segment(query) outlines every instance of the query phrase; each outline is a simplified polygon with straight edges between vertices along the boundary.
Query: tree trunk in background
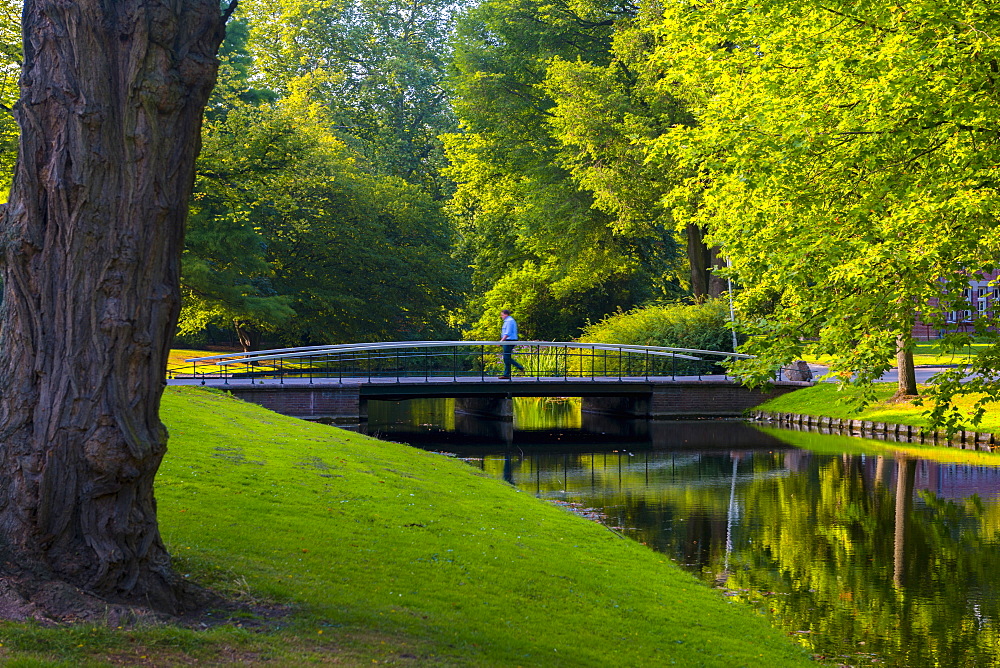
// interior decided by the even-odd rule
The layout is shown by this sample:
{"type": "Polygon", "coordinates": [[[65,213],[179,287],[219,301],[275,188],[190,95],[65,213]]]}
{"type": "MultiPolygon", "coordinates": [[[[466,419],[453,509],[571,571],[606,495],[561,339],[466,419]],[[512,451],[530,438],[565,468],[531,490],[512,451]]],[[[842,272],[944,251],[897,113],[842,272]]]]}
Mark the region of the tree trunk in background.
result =
{"type": "Polygon", "coordinates": [[[698,226],[689,224],[686,229],[687,247],[687,256],[690,268],[690,281],[691,291],[696,302],[700,303],[709,298],[717,298],[727,291],[728,287],[726,280],[718,276],[713,270],[726,266],[719,254],[719,249],[715,247],[709,247],[704,241],[704,229],[698,226]]]}
{"type": "Polygon", "coordinates": [[[690,288],[696,302],[703,302],[708,292],[708,273],[707,269],[709,262],[707,248],[703,241],[703,232],[701,228],[689,223],[686,228],[687,248],[687,256],[690,268],[690,288]]]}
{"type": "Polygon", "coordinates": [[[250,352],[259,349],[262,336],[263,335],[250,324],[238,320],[234,320],[234,329],[244,352],[250,352]]]}
{"type": "Polygon", "coordinates": [[[203,109],[216,77],[216,55],[226,24],[217,0],[26,0],[23,13],[24,63],[16,115],[21,128],[20,151],[10,198],[3,220],[2,255],[3,298],[0,343],[0,554],[3,558],[0,610],[10,617],[57,617],[95,597],[171,613],[188,604],[159,534],[152,485],[166,447],[166,432],[158,416],[167,356],[179,310],[179,259],[203,109]]]}
{"type": "Polygon", "coordinates": [[[720,276],[716,270],[721,269],[725,267],[725,260],[721,257],[719,247],[714,246],[707,249],[710,261],[709,266],[710,268],[708,282],[708,298],[719,298],[728,291],[728,281],[724,278],[720,276]]]}
{"type": "Polygon", "coordinates": [[[902,336],[897,338],[897,355],[898,385],[896,397],[915,396],[918,394],[918,390],[915,375],[915,368],[912,350],[908,347],[908,339],[902,336]]]}

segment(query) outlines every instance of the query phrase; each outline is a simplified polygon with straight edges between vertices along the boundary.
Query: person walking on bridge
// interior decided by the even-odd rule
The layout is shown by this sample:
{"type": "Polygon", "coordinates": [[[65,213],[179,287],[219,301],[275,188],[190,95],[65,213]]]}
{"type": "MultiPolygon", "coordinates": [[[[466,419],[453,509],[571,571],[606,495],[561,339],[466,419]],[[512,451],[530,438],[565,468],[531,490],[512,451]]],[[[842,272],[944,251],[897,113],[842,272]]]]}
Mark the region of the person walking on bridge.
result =
{"type": "MultiPolygon", "coordinates": [[[[507,308],[501,311],[502,323],[500,341],[518,341],[518,331],[517,324],[507,308]]],[[[524,372],[524,367],[513,358],[513,352],[516,345],[503,345],[501,347],[503,352],[502,357],[504,365],[504,370],[503,375],[498,376],[499,379],[510,379],[512,365],[517,368],[520,372],[524,372]]]]}

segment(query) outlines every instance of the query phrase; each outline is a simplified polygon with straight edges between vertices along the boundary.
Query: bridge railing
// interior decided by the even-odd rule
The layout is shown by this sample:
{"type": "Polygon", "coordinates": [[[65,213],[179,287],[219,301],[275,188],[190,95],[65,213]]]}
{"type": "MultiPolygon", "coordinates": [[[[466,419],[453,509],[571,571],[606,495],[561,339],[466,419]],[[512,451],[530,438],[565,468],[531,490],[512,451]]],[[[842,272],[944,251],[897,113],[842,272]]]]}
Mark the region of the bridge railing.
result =
{"type": "Polygon", "coordinates": [[[504,343],[497,341],[412,341],[330,345],[214,355],[187,359],[185,363],[168,369],[168,378],[221,379],[227,382],[297,379],[324,380],[366,379],[370,381],[415,378],[454,380],[485,379],[503,372],[502,346],[514,345],[514,357],[525,369],[516,375],[528,378],[602,378],[633,379],[695,377],[725,375],[725,360],[748,357],[737,353],[666,347],[572,342],[522,341],[504,343]]]}

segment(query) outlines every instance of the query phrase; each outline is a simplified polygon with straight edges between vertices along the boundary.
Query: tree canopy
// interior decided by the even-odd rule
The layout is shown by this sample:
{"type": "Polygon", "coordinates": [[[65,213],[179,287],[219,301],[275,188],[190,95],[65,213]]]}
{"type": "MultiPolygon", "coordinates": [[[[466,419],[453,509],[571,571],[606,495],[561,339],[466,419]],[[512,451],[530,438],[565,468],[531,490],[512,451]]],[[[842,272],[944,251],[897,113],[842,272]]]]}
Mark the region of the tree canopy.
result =
{"type": "Polygon", "coordinates": [[[944,328],[947,312],[971,308],[976,315],[973,331],[949,336],[945,341],[955,346],[997,324],[992,314],[969,303],[968,282],[995,270],[997,253],[997,79],[998,45],[989,32],[997,17],[991,5],[974,0],[943,4],[913,2],[827,3],[798,0],[787,2],[718,2],[705,5],[673,4],[644,16],[637,23],[644,47],[627,59],[631,68],[654,80],[662,98],[682,98],[698,122],[674,127],[654,142],[648,159],[666,170],[678,165],[692,173],[667,199],[674,212],[708,228],[729,261],[741,287],[738,298],[741,325],[750,336],[743,350],[758,356],[740,367],[750,379],[764,379],[774,364],[799,357],[806,349],[833,356],[832,366],[840,377],[863,383],[881,376],[898,346],[908,347],[915,316],[944,328]]]}
{"type": "MultiPolygon", "coordinates": [[[[911,331],[917,319],[947,333],[944,343],[957,349],[973,338],[995,341],[996,253],[996,44],[990,31],[997,18],[984,0],[965,0],[936,7],[918,2],[820,3],[812,0],[655,4],[602,0],[547,4],[524,0],[485,0],[471,5],[387,0],[244,0],[223,46],[219,83],[209,103],[184,255],[181,332],[190,336],[207,326],[235,327],[245,345],[450,336],[493,337],[499,308],[512,308],[526,336],[562,340],[615,312],[718,296],[734,281],[744,351],[757,356],[733,370],[754,383],[771,377],[773,366],[807,355],[829,355],[836,377],[855,384],[873,381],[912,348],[911,331]]],[[[977,357],[975,383],[943,375],[934,389],[938,418],[958,419],[945,408],[952,393],[978,390],[1000,397],[1000,345],[977,357]]],[[[0,74],[9,85],[20,68],[16,3],[0,4],[0,74]]],[[[14,128],[0,117],[0,169],[13,166],[14,128]]],[[[10,106],[12,88],[0,86],[0,107],[10,106]]]]}
{"type": "Polygon", "coordinates": [[[574,173],[578,151],[565,149],[556,120],[557,101],[546,84],[549,69],[559,58],[593,64],[595,68],[607,65],[615,23],[634,14],[633,6],[615,2],[542,5],[525,0],[486,0],[463,14],[458,21],[450,85],[463,132],[445,137],[450,165],[446,173],[456,181],[456,192],[449,206],[461,237],[460,255],[473,269],[473,291],[462,320],[481,336],[493,331],[496,313],[504,305],[512,308],[527,332],[539,338],[563,338],[576,335],[589,318],[597,319],[621,306],[627,308],[646,301],[678,296],[681,292],[674,277],[679,263],[674,231],[658,219],[597,198],[582,169],[574,173]]]}
{"type": "MultiPolygon", "coordinates": [[[[233,323],[245,348],[257,347],[262,339],[283,344],[342,342],[381,338],[402,339],[442,336],[448,332],[447,312],[456,305],[463,286],[462,273],[450,259],[452,236],[432,188],[412,171],[403,175],[379,158],[379,151],[418,150],[413,142],[402,142],[343,125],[343,113],[359,109],[340,97],[344,90],[328,91],[316,61],[303,62],[303,68],[287,71],[260,56],[271,48],[303,48],[299,40],[289,37],[289,44],[268,42],[265,19],[254,28],[236,32],[223,50],[223,78],[211,103],[192,203],[182,279],[186,296],[180,332],[189,335],[209,325],[233,323]]],[[[331,4],[308,7],[309,21],[298,13],[307,9],[289,4],[282,9],[303,23],[298,28],[314,40],[319,33],[309,30],[313,20],[347,21],[331,4]]],[[[312,49],[326,48],[320,61],[347,66],[350,44],[313,44],[312,49]]],[[[374,29],[362,20],[350,30],[374,29]]],[[[357,81],[356,88],[364,91],[368,83],[357,81]]]]}

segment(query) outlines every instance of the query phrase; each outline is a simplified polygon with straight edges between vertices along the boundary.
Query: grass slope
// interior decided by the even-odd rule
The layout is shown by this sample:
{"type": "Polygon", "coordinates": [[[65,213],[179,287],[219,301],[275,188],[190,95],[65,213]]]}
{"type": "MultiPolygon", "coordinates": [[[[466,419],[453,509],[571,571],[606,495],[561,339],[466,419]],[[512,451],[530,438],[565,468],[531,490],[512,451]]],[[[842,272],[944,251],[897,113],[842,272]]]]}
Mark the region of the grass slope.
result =
{"type": "Polygon", "coordinates": [[[158,475],[157,494],[161,530],[181,571],[234,597],[286,604],[292,613],[267,625],[249,616],[244,623],[200,631],[169,627],[109,630],[79,627],[54,630],[11,624],[0,625],[0,660],[5,665],[41,665],[36,659],[84,665],[238,664],[305,665],[312,663],[507,666],[813,666],[800,648],[748,608],[728,601],[646,547],[492,479],[448,457],[289,418],[205,389],[170,387],[164,396],[163,417],[171,432],[170,449],[158,475]]]}

